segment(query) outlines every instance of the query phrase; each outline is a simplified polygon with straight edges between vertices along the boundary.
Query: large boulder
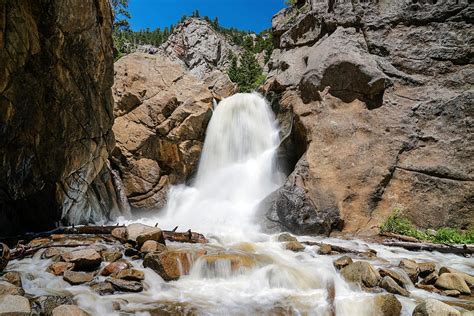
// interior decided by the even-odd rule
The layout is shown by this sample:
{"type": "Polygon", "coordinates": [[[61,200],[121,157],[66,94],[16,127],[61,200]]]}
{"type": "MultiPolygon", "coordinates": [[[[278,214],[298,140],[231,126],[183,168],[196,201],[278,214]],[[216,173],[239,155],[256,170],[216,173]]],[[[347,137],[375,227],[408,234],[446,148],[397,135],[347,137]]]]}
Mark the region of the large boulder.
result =
{"type": "Polygon", "coordinates": [[[196,170],[204,139],[204,133],[212,113],[213,94],[202,81],[190,74],[181,66],[160,55],[151,55],[140,53],[134,53],[124,57],[115,63],[115,82],[113,88],[115,104],[114,113],[116,118],[113,128],[116,138],[117,146],[113,153],[112,162],[119,170],[123,180],[124,190],[132,209],[141,209],[162,208],[166,203],[166,198],[169,185],[185,181],[196,170]]]}
{"type": "Polygon", "coordinates": [[[446,304],[435,299],[427,299],[416,306],[413,312],[412,316],[459,316],[462,314],[453,307],[446,304]]]}
{"type": "Polygon", "coordinates": [[[146,268],[150,268],[156,272],[166,281],[178,280],[181,275],[189,274],[191,268],[195,260],[205,254],[205,251],[181,250],[167,250],[159,253],[150,253],[146,255],[143,262],[143,266],[146,268]]]}
{"type": "Polygon", "coordinates": [[[379,294],[374,297],[374,306],[375,311],[374,315],[391,316],[400,316],[401,314],[402,306],[399,300],[392,294],[385,294],[383,295],[379,294]]]}
{"type": "Polygon", "coordinates": [[[463,275],[454,273],[442,273],[438,278],[435,283],[435,285],[439,288],[445,289],[448,290],[456,290],[463,294],[471,294],[471,291],[469,287],[466,283],[464,278],[463,275]]]}
{"type": "Polygon", "coordinates": [[[341,269],[341,274],[347,282],[352,282],[357,283],[365,287],[369,287],[369,288],[377,286],[381,278],[380,274],[378,272],[370,263],[362,261],[358,261],[350,264],[341,269]]]}
{"type": "Polygon", "coordinates": [[[0,110],[0,234],[12,235],[20,231],[34,231],[51,229],[61,220],[66,224],[77,224],[103,220],[117,216],[121,210],[107,159],[114,147],[114,137],[111,129],[113,122],[113,101],[110,87],[113,83],[112,14],[109,0],[97,0],[57,2],[48,0],[25,3],[17,1],[3,1],[0,5],[1,18],[0,29],[0,110]]]}
{"type": "MultiPolygon", "coordinates": [[[[272,30],[276,49],[267,65],[268,77],[262,91],[270,98],[280,124],[289,134],[279,151],[292,154],[285,157],[290,168],[288,175],[300,168],[298,160],[305,163],[305,176],[295,183],[290,181],[283,188],[285,196],[290,187],[301,188],[300,200],[313,203],[300,203],[301,211],[288,207],[292,216],[278,216],[276,211],[264,214],[275,229],[326,234],[341,227],[326,220],[320,221],[323,208],[318,205],[322,200],[344,223],[344,233],[377,234],[379,225],[398,207],[416,225],[424,228],[450,226],[469,229],[474,221],[473,193],[474,189],[474,170],[468,162],[473,153],[472,136],[474,85],[472,50],[466,43],[473,40],[471,10],[467,1],[419,1],[411,3],[404,1],[333,1],[334,7],[328,7],[328,2],[308,1],[302,7],[285,9],[274,16],[272,30]],[[281,225],[287,217],[291,225],[281,225]]],[[[282,193],[271,195],[272,206],[282,204],[282,193]]]]}

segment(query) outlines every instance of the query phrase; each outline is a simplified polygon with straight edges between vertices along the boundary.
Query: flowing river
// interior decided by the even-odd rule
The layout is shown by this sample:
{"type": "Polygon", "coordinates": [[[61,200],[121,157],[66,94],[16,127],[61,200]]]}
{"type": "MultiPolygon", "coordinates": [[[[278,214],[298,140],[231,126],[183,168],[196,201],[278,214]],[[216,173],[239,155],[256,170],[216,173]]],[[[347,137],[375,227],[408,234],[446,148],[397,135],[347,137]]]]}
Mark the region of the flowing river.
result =
{"type": "MultiPolygon", "coordinates": [[[[139,293],[100,296],[86,286],[72,287],[61,278],[44,271],[52,261],[38,259],[40,255],[11,263],[11,269],[22,271],[25,290],[32,295],[73,293],[80,307],[94,315],[174,315],[178,314],[217,315],[380,315],[380,308],[376,303],[377,293],[370,293],[344,281],[333,265],[333,261],[343,255],[318,255],[318,246],[307,246],[300,253],[287,250],[276,240],[278,236],[261,233],[255,216],[256,207],[263,198],[283,184],[285,177],[277,172],[275,155],[279,142],[278,129],[273,114],[265,100],[257,94],[237,94],[221,102],[216,108],[209,124],[198,172],[192,186],[181,185],[171,188],[167,207],[151,218],[137,219],[133,221],[151,225],[158,223],[160,228],[169,230],[177,226],[182,230],[190,229],[204,234],[211,242],[206,245],[168,243],[169,247],[181,248],[198,247],[210,253],[224,253],[242,254],[252,258],[252,264],[235,270],[229,261],[223,259],[212,264],[200,258],[195,260],[190,272],[176,281],[166,282],[152,270],[143,268],[140,260],[132,261],[135,267],[145,272],[144,291],[139,293]]],[[[390,248],[357,240],[329,239],[324,237],[325,242],[363,251],[369,248],[377,250],[377,257],[368,259],[352,256],[357,260],[366,260],[376,267],[388,267],[404,274],[401,269],[396,268],[401,258],[412,258],[418,261],[435,261],[438,267],[448,266],[473,274],[474,261],[460,256],[425,252],[411,252],[398,248],[390,248]]],[[[447,301],[455,299],[418,289],[412,285],[408,288],[412,297],[397,296],[403,307],[402,314],[410,316],[419,299],[431,297],[447,301]]],[[[323,238],[304,236],[299,241],[319,241],[323,238]]],[[[132,221],[122,220],[126,225],[132,221]]]]}

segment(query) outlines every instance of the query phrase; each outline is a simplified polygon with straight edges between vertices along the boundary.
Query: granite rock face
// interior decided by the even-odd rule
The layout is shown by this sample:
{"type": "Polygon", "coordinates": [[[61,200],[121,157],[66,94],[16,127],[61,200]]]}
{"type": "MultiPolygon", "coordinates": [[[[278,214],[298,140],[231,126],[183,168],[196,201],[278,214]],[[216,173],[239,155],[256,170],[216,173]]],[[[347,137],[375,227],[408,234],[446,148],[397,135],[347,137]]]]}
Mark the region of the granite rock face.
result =
{"type": "MultiPolygon", "coordinates": [[[[376,234],[378,226],[397,207],[418,226],[426,228],[448,226],[471,229],[474,222],[474,170],[470,159],[474,154],[473,124],[474,120],[474,65],[472,44],[474,13],[467,1],[378,1],[339,1],[330,9],[327,1],[300,1],[297,8],[285,9],[273,17],[273,37],[276,48],[267,66],[268,78],[262,90],[272,102],[281,124],[290,135],[282,143],[282,152],[298,153],[285,156],[295,170],[277,196],[291,192],[295,199],[308,201],[307,205],[317,205],[323,201],[332,208],[332,218],[341,218],[346,233],[376,234]],[[294,181],[301,172],[301,165],[305,166],[305,177],[298,181],[294,181]]],[[[281,202],[277,197],[267,208],[266,217],[294,233],[328,233],[343,225],[333,225],[328,216],[324,222],[306,231],[307,224],[321,209],[316,207],[295,226],[288,225],[288,219],[297,217],[301,210],[295,208],[291,216],[274,211],[281,202]]]]}
{"type": "Polygon", "coordinates": [[[196,170],[204,140],[204,133],[212,114],[213,94],[202,81],[190,74],[181,66],[158,54],[152,55],[141,53],[135,53],[126,56],[115,63],[115,80],[113,91],[115,102],[114,114],[116,118],[113,128],[116,138],[117,146],[114,151],[112,159],[113,165],[119,169],[129,203],[133,209],[143,209],[160,208],[165,205],[169,185],[185,182],[196,170]]]}
{"type": "Polygon", "coordinates": [[[114,146],[114,137],[111,130],[113,122],[113,102],[111,88],[113,81],[112,34],[112,17],[109,2],[105,0],[65,1],[13,1],[0,2],[0,223],[0,234],[9,234],[26,230],[43,230],[51,228],[60,220],[65,224],[76,224],[106,219],[120,210],[107,160],[114,146]]]}

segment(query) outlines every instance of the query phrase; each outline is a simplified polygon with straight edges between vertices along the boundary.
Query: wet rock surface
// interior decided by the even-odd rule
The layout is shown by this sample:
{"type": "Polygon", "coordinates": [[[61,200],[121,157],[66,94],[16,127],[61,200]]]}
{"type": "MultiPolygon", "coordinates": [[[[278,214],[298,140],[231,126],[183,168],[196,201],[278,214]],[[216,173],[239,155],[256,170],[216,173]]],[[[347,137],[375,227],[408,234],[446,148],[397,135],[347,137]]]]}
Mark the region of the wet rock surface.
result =
{"type": "Polygon", "coordinates": [[[31,308],[28,299],[22,296],[14,295],[0,295],[0,315],[24,316],[29,316],[31,313],[31,308]]]}
{"type": "Polygon", "coordinates": [[[366,287],[375,287],[379,282],[381,278],[379,274],[371,264],[367,262],[362,261],[358,261],[350,264],[345,267],[341,269],[341,275],[349,282],[353,282],[358,283],[366,287]]]}

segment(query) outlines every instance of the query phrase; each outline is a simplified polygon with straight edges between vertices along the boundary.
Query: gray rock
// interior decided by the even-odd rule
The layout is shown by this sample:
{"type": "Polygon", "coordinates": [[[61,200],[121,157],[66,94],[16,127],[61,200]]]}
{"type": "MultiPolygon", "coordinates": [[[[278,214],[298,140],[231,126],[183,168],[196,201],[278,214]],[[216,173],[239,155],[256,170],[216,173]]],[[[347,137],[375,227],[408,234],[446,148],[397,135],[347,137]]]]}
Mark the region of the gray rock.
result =
{"type": "Polygon", "coordinates": [[[394,294],[397,294],[408,297],[410,294],[407,290],[403,288],[399,285],[389,276],[385,276],[380,283],[380,287],[381,287],[387,291],[394,294]]]}
{"type": "Polygon", "coordinates": [[[22,296],[14,295],[0,295],[0,315],[11,316],[29,316],[31,313],[31,308],[28,299],[22,296]]]}
{"type": "Polygon", "coordinates": [[[462,314],[454,308],[446,304],[434,299],[426,299],[425,301],[416,306],[413,312],[412,316],[459,316],[462,314]]]}
{"type": "Polygon", "coordinates": [[[394,280],[400,286],[404,288],[411,284],[411,280],[409,279],[404,275],[393,270],[387,269],[379,269],[378,271],[382,277],[388,276],[394,280]]]}
{"type": "Polygon", "coordinates": [[[74,303],[72,297],[64,296],[41,296],[36,298],[32,302],[32,311],[33,315],[42,315],[51,316],[53,310],[57,307],[61,305],[73,305],[74,303]]]}

